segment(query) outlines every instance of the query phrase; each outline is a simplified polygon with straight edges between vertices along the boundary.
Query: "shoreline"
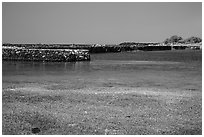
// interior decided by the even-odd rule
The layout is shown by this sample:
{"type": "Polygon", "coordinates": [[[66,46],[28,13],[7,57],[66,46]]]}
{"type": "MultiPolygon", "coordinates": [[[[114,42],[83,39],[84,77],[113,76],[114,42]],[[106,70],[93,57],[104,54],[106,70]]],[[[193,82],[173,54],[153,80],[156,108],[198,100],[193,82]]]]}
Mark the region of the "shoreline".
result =
{"type": "Polygon", "coordinates": [[[23,62],[3,61],[2,76],[3,85],[2,98],[2,134],[10,134],[20,135],[24,134],[31,135],[63,135],[80,135],[84,134],[89,135],[103,135],[107,134],[122,135],[201,135],[202,133],[202,55],[201,51],[190,51],[185,52],[181,51],[166,51],[164,52],[138,52],[137,54],[128,52],[103,54],[91,54],[92,61],[86,62],[23,62]],[[32,133],[33,128],[38,128],[39,133],[32,133]]]}

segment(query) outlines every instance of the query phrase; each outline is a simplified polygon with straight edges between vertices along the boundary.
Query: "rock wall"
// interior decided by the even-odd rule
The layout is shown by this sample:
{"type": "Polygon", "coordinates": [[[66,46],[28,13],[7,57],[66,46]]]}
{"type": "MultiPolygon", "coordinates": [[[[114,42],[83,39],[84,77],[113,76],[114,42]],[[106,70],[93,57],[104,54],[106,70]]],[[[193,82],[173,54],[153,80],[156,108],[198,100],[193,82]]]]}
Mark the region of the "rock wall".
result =
{"type": "Polygon", "coordinates": [[[55,62],[55,61],[60,62],[64,62],[81,61],[89,61],[90,59],[90,55],[88,50],[76,49],[29,49],[21,47],[2,47],[2,59],[5,60],[13,60],[32,61],[51,61],[55,62]]]}
{"type": "Polygon", "coordinates": [[[171,46],[144,46],[146,47],[142,47],[138,48],[138,50],[149,51],[158,51],[167,50],[171,50],[171,46]]]}
{"type": "Polygon", "coordinates": [[[107,53],[116,52],[131,51],[135,51],[139,50],[144,51],[150,51],[175,50],[183,50],[189,47],[190,46],[184,45],[177,46],[167,45],[159,45],[159,43],[125,43],[109,45],[107,44],[103,45],[97,44],[11,44],[7,43],[9,44],[3,44],[3,47],[12,47],[30,49],[43,49],[52,50],[68,50],[66,49],[75,50],[88,50],[90,54],[91,53],[107,53]]]}
{"type": "Polygon", "coordinates": [[[172,51],[173,49],[178,50],[183,50],[187,48],[187,46],[172,46],[172,51]]]}

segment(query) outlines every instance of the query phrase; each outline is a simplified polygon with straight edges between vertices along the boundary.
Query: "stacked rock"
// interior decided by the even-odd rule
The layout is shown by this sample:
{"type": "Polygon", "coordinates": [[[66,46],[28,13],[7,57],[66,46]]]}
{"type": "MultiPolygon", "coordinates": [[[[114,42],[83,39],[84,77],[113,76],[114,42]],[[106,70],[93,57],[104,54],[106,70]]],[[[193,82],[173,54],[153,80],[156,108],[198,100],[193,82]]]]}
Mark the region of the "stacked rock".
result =
{"type": "Polygon", "coordinates": [[[22,47],[4,47],[3,45],[2,52],[2,59],[5,60],[13,60],[32,61],[52,61],[63,62],[82,61],[89,61],[90,59],[90,55],[88,50],[76,49],[30,49],[22,47]]]}

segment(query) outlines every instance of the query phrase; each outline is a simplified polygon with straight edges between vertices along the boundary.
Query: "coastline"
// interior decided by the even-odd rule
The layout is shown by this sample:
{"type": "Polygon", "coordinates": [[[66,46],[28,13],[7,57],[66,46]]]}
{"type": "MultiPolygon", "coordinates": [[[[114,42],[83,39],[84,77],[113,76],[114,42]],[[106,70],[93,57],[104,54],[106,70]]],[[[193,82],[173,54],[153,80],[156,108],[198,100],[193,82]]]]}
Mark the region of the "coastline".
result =
{"type": "Polygon", "coordinates": [[[202,57],[201,51],[192,51],[190,50],[185,52],[181,51],[143,52],[136,54],[130,52],[97,54],[91,54],[92,61],[88,62],[23,62],[3,61],[2,117],[2,124],[3,134],[16,134],[20,135],[25,134],[33,134],[32,129],[37,127],[40,131],[37,135],[46,135],[50,134],[59,135],[65,134],[78,135],[86,134],[103,135],[181,135],[202,135],[202,57]]]}

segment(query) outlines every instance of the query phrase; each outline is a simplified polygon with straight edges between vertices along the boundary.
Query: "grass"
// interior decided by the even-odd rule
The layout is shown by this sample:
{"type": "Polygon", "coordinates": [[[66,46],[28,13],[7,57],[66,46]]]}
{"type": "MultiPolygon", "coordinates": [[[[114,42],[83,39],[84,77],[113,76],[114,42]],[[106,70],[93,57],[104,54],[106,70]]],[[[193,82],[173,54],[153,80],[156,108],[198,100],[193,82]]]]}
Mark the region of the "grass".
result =
{"type": "Polygon", "coordinates": [[[163,95],[157,94],[158,95],[129,93],[125,94],[121,93],[113,93],[109,92],[105,93],[96,93],[67,92],[66,90],[58,93],[60,95],[52,94],[38,94],[34,92],[29,94],[25,92],[18,91],[10,91],[8,90],[3,92],[3,134],[32,134],[32,128],[39,128],[40,130],[39,134],[45,134],[43,135],[52,134],[99,134],[97,135],[106,134],[124,134],[128,135],[143,134],[148,134],[152,135],[157,134],[201,134],[201,106],[195,97],[185,97],[179,98],[175,96],[173,102],[171,97],[165,98],[163,95]]]}

